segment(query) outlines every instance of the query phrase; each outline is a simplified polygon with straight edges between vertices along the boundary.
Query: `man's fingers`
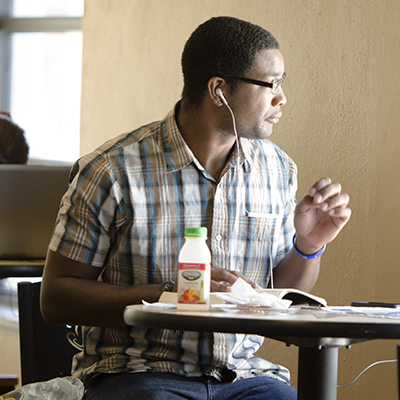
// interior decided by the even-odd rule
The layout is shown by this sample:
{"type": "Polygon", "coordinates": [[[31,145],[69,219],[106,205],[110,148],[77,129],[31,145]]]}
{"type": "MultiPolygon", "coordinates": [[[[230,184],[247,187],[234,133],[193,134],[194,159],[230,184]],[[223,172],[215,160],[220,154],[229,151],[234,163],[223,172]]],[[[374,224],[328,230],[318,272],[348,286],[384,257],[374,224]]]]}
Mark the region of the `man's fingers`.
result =
{"type": "Polygon", "coordinates": [[[241,278],[248,283],[255,289],[260,289],[261,287],[254,282],[251,281],[242,274],[238,272],[224,269],[216,267],[211,267],[211,291],[219,291],[228,292],[231,290],[231,286],[235,283],[238,278],[241,278]]]}
{"type": "Polygon", "coordinates": [[[211,289],[210,287],[211,292],[230,292],[231,290],[231,285],[229,284],[225,281],[218,282],[211,280],[211,289]]]}
{"type": "Polygon", "coordinates": [[[327,177],[323,178],[322,178],[318,181],[311,187],[309,191],[309,195],[312,197],[314,197],[316,193],[320,191],[322,189],[331,184],[331,179],[327,177]]]}
{"type": "Polygon", "coordinates": [[[327,200],[334,197],[339,196],[341,193],[342,188],[340,184],[341,183],[332,183],[317,191],[313,197],[313,203],[316,204],[321,204],[323,203],[327,200]]]}
{"type": "Polygon", "coordinates": [[[328,214],[333,218],[341,218],[344,223],[348,221],[350,219],[351,215],[351,209],[346,207],[346,208],[339,207],[329,211],[328,214]]]}
{"type": "Polygon", "coordinates": [[[322,203],[317,204],[313,203],[314,206],[318,206],[321,210],[325,212],[329,212],[330,215],[332,215],[331,210],[338,208],[346,208],[349,202],[349,196],[346,192],[342,194],[338,195],[325,199],[322,203]]]}

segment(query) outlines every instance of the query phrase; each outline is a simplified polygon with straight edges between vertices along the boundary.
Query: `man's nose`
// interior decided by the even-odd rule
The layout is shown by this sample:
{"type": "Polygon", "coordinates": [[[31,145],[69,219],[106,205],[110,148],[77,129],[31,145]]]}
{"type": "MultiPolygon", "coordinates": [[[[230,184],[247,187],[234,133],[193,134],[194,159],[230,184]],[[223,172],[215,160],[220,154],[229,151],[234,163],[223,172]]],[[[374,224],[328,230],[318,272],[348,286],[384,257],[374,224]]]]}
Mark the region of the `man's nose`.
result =
{"type": "Polygon", "coordinates": [[[283,87],[280,87],[274,97],[272,101],[272,105],[275,106],[281,106],[286,104],[287,103],[287,99],[282,88],[283,87]]]}

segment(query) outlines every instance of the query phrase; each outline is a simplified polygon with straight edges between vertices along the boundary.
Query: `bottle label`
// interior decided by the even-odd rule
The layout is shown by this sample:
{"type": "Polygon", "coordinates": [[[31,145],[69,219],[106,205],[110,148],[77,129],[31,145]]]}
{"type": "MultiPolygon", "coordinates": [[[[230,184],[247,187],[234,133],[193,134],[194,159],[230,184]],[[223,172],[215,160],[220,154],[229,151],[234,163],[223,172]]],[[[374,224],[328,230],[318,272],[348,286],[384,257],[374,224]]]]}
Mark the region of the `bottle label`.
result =
{"type": "Polygon", "coordinates": [[[209,264],[201,263],[179,263],[178,295],[178,304],[208,304],[209,290],[205,286],[206,274],[207,268],[209,271],[209,264]]]}

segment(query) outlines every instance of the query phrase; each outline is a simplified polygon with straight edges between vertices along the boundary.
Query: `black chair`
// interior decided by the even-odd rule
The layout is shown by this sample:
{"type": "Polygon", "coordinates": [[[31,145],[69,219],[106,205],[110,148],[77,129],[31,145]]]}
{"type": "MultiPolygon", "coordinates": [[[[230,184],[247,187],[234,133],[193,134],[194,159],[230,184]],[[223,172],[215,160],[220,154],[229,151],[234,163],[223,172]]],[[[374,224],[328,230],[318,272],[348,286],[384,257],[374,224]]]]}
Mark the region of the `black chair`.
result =
{"type": "Polygon", "coordinates": [[[82,347],[82,338],[80,327],[68,326],[61,325],[57,326],[51,326],[46,323],[43,318],[40,309],[40,289],[41,283],[19,282],[18,288],[19,327],[20,339],[21,377],[21,385],[42,381],[46,381],[58,377],[67,376],[71,375],[72,358],[82,347]]]}
{"type": "Polygon", "coordinates": [[[15,375],[0,375],[0,396],[9,392],[10,391],[14,390],[16,385],[18,384],[18,377],[15,375]]]}

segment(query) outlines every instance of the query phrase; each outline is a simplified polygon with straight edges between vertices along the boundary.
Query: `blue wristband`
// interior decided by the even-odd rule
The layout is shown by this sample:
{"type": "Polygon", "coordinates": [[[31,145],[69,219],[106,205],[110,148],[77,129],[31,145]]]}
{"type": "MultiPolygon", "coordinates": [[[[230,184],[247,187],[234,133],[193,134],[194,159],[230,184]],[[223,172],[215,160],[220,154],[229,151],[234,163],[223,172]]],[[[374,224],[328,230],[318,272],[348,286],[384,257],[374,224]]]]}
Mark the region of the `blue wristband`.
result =
{"type": "Polygon", "coordinates": [[[296,247],[295,242],[296,234],[294,234],[293,239],[293,247],[296,253],[302,258],[308,260],[314,259],[319,257],[325,252],[326,248],[326,244],[324,244],[320,251],[314,254],[310,255],[306,255],[300,252],[296,247]]]}

